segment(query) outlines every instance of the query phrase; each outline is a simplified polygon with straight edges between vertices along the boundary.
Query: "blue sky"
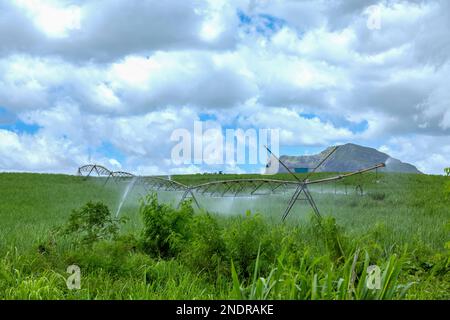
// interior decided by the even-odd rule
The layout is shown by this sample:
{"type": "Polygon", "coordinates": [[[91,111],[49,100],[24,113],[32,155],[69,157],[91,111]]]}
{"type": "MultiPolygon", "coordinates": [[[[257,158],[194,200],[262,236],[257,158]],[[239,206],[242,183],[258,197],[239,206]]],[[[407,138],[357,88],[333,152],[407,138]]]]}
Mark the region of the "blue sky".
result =
{"type": "Polygon", "coordinates": [[[4,108],[0,107],[0,129],[16,132],[18,134],[28,134],[33,135],[38,131],[40,127],[35,124],[28,124],[24,122],[17,118],[15,114],[8,111],[4,108]]]}
{"type": "Polygon", "coordinates": [[[0,171],[75,172],[78,166],[91,162],[140,174],[185,173],[222,170],[228,172],[257,172],[260,167],[249,165],[175,165],[171,156],[176,142],[170,137],[181,128],[193,133],[194,121],[203,121],[206,128],[237,129],[278,129],[280,133],[280,154],[298,155],[316,153],[331,145],[351,142],[376,148],[398,159],[415,164],[422,172],[442,174],[450,158],[450,97],[447,83],[450,76],[450,2],[442,0],[426,1],[373,1],[381,15],[373,17],[368,3],[361,1],[272,1],[220,0],[203,2],[168,0],[162,3],[154,1],[10,1],[0,3],[0,171]],[[381,22],[375,28],[367,22],[374,17],[381,22]]]}

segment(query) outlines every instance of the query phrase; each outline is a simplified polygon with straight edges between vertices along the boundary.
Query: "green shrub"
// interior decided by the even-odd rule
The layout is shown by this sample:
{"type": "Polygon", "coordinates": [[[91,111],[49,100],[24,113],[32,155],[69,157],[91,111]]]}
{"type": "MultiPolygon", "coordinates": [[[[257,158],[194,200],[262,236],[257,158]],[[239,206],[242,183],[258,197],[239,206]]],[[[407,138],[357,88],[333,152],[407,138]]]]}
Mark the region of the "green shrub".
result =
{"type": "Polygon", "coordinates": [[[273,262],[275,258],[272,248],[274,244],[270,242],[269,231],[269,227],[259,214],[251,215],[250,211],[247,211],[245,217],[240,216],[232,220],[231,224],[224,229],[224,238],[227,250],[227,255],[234,263],[238,273],[246,279],[251,275],[258,252],[259,247],[261,246],[260,263],[261,268],[267,268],[269,263],[273,262]]]}
{"type": "Polygon", "coordinates": [[[100,241],[89,248],[83,247],[68,253],[64,256],[65,265],[77,265],[86,272],[93,273],[97,270],[102,270],[110,274],[112,278],[127,275],[141,275],[143,271],[139,269],[144,265],[149,265],[153,263],[150,257],[145,254],[137,252],[133,252],[128,243],[123,241],[100,241]]]}
{"type": "Polygon", "coordinates": [[[193,218],[193,210],[190,201],[184,202],[179,210],[174,209],[168,205],[164,204],[159,204],[157,198],[157,194],[149,194],[145,200],[141,202],[140,211],[144,226],[140,241],[141,247],[146,253],[164,258],[174,257],[178,255],[190,236],[190,230],[189,225],[193,218]]]}
{"type": "Polygon", "coordinates": [[[224,264],[226,251],[225,250],[225,243],[222,237],[221,230],[216,219],[208,214],[202,214],[194,217],[191,226],[191,231],[192,237],[187,246],[183,258],[186,264],[198,271],[203,271],[211,277],[216,277],[219,272],[226,266],[224,264]]]}
{"type": "Polygon", "coordinates": [[[346,242],[342,228],[337,225],[335,218],[330,216],[319,218],[315,215],[311,217],[309,226],[309,230],[316,238],[316,243],[319,244],[321,243],[325,245],[325,247],[328,252],[335,260],[339,260],[345,256],[345,250],[344,250],[346,242]]]}
{"type": "Polygon", "coordinates": [[[73,235],[78,240],[85,244],[91,245],[100,240],[110,240],[115,238],[118,234],[120,224],[126,221],[123,217],[118,219],[112,217],[111,213],[106,205],[101,202],[89,202],[79,209],[73,210],[71,215],[70,215],[68,223],[63,227],[62,232],[65,235],[73,235]]]}

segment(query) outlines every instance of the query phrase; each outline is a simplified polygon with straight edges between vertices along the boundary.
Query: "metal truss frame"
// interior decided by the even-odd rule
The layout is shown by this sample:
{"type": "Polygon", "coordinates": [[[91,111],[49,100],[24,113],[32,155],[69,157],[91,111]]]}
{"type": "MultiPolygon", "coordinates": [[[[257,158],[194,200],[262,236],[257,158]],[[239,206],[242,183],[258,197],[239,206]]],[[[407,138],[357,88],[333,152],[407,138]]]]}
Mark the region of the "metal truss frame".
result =
{"type": "MultiPolygon", "coordinates": [[[[101,165],[87,165],[83,166],[78,169],[78,175],[82,176],[86,179],[95,173],[99,177],[107,177],[105,184],[111,179],[115,182],[125,181],[133,178],[137,178],[135,185],[139,185],[145,188],[146,192],[155,191],[162,191],[183,192],[177,207],[188,198],[191,198],[198,208],[200,208],[199,203],[194,194],[211,196],[212,197],[221,197],[260,196],[286,193],[288,191],[294,190],[292,195],[282,216],[283,221],[287,218],[293,207],[297,201],[304,201],[308,202],[315,214],[320,218],[322,217],[316,203],[309,190],[308,186],[312,185],[329,183],[374,170],[378,173],[379,168],[385,167],[384,163],[379,164],[353,172],[339,175],[331,177],[314,180],[309,179],[324,162],[328,160],[333,153],[337,150],[337,147],[333,148],[330,152],[312,171],[307,174],[305,178],[301,179],[296,175],[279,159],[266,147],[268,151],[290,174],[294,178],[291,180],[267,179],[235,179],[212,181],[195,185],[186,185],[177,181],[161,176],[136,176],[130,173],[122,171],[118,171],[114,172],[101,165]]],[[[362,187],[359,183],[355,191],[362,193],[362,187]]]]}

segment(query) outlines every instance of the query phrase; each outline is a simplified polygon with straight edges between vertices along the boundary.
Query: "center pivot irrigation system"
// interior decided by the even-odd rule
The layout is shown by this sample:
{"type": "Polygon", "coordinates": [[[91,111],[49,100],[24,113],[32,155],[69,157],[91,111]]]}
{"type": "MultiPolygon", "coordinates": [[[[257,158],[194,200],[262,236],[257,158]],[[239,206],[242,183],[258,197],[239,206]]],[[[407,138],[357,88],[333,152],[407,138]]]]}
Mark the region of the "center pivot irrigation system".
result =
{"type": "MultiPolygon", "coordinates": [[[[154,191],[170,191],[183,192],[181,199],[178,206],[187,198],[191,198],[199,209],[200,207],[199,203],[194,194],[204,195],[214,197],[234,197],[278,194],[294,190],[282,217],[283,221],[287,218],[295,203],[300,200],[307,201],[316,215],[320,218],[321,214],[309,190],[308,186],[338,181],[353,176],[375,170],[377,173],[379,168],[385,167],[384,162],[370,167],[356,171],[327,178],[314,180],[310,180],[311,176],[323,165],[339,147],[334,147],[302,180],[296,175],[277,157],[272,152],[267,146],[266,148],[269,154],[281,164],[295,180],[261,179],[233,179],[212,181],[196,185],[187,185],[163,176],[136,176],[130,173],[121,171],[111,171],[104,167],[99,165],[87,165],[83,166],[78,169],[78,175],[82,176],[86,179],[91,176],[106,177],[105,184],[111,180],[117,183],[121,181],[134,181],[133,187],[139,185],[143,186],[147,192],[154,191]]],[[[362,188],[359,184],[355,190],[361,190],[362,195],[362,188]]]]}

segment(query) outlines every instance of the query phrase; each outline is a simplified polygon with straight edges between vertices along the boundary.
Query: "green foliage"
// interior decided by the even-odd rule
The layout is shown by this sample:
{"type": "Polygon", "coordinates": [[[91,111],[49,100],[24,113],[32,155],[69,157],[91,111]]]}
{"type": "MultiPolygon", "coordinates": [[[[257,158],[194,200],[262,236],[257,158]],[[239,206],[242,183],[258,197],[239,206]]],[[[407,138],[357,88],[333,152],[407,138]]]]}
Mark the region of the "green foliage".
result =
{"type": "MultiPolygon", "coordinates": [[[[114,208],[123,190],[123,186],[113,184],[103,187],[103,181],[94,179],[86,181],[73,176],[22,174],[0,174],[0,188],[2,192],[0,238],[0,299],[300,299],[450,299],[450,240],[448,236],[450,228],[450,193],[448,177],[439,176],[383,174],[375,186],[375,176],[360,176],[367,196],[358,196],[313,192],[324,217],[320,222],[314,218],[308,220],[305,214],[307,206],[299,202],[286,223],[280,223],[279,211],[285,207],[284,198],[270,197],[255,197],[251,203],[253,210],[266,209],[257,215],[239,216],[249,203],[235,198],[232,210],[225,215],[194,214],[188,202],[179,210],[147,200],[144,214],[139,215],[138,194],[131,194],[121,214],[130,218],[115,234],[89,238],[98,239],[88,246],[80,246],[73,242],[89,234],[76,232],[64,237],[49,238],[48,234],[57,225],[65,225],[69,213],[77,206],[93,199],[114,208]],[[67,265],[78,264],[82,271],[81,290],[69,291],[65,285],[67,265]],[[381,268],[381,290],[371,290],[366,287],[367,267],[376,264],[381,268]],[[370,194],[385,193],[384,200],[370,194]]],[[[200,175],[180,177],[188,184],[212,177],[200,175]]],[[[346,179],[348,190],[353,190],[356,180],[346,179]]],[[[223,179],[238,178],[224,174],[223,179]]],[[[290,178],[279,174],[279,179],[290,178]]]]}
{"type": "Polygon", "coordinates": [[[232,261],[231,268],[233,282],[232,299],[248,299],[252,300],[259,299],[293,299],[308,300],[327,299],[338,300],[347,299],[370,300],[381,300],[400,299],[404,298],[408,290],[413,284],[401,285],[398,280],[402,267],[402,262],[394,255],[381,267],[382,271],[379,289],[367,287],[367,270],[370,260],[369,255],[365,253],[365,258],[362,262],[358,254],[347,256],[343,265],[337,265],[332,261],[324,257],[312,259],[307,252],[303,257],[299,268],[294,268],[290,265],[285,263],[285,254],[284,252],[277,258],[277,265],[270,271],[266,277],[259,277],[259,254],[255,266],[252,282],[247,285],[240,282],[232,261]]]}
{"type": "Polygon", "coordinates": [[[62,234],[67,235],[73,235],[83,243],[90,245],[100,240],[107,240],[114,239],[118,234],[120,224],[125,222],[125,218],[112,218],[111,213],[106,205],[101,202],[89,202],[80,208],[72,211],[67,223],[62,230],[62,234]]]}
{"type": "Polygon", "coordinates": [[[218,273],[225,269],[224,262],[226,251],[225,243],[222,237],[222,229],[215,218],[208,214],[200,214],[195,216],[194,217],[192,222],[190,225],[192,238],[189,241],[185,249],[183,257],[183,261],[195,270],[203,272],[211,277],[216,277],[218,273]]]}
{"type": "Polygon", "coordinates": [[[450,200],[450,182],[449,180],[446,184],[445,182],[444,188],[444,192],[446,195],[448,200],[450,200]]]}
{"type": "Polygon", "coordinates": [[[226,246],[228,257],[234,261],[237,270],[239,274],[246,278],[250,277],[257,256],[260,245],[262,249],[261,255],[261,259],[268,263],[272,262],[274,259],[274,255],[273,248],[275,244],[270,241],[269,234],[269,226],[259,214],[252,215],[249,210],[244,217],[240,216],[232,220],[225,230],[223,235],[226,246]]]}
{"type": "Polygon", "coordinates": [[[335,218],[330,216],[322,218],[319,218],[315,215],[311,217],[310,232],[314,233],[319,240],[325,244],[329,254],[337,261],[345,256],[344,247],[345,238],[341,229],[337,224],[335,218]]]}
{"type": "Polygon", "coordinates": [[[148,264],[153,262],[148,255],[138,252],[133,252],[133,248],[128,241],[118,240],[116,241],[103,241],[96,243],[91,247],[86,247],[68,252],[65,256],[65,261],[66,265],[76,264],[83,270],[86,272],[96,272],[96,270],[103,270],[112,274],[136,274],[134,275],[140,274],[139,270],[142,265],[148,264]]]}
{"type": "Polygon", "coordinates": [[[159,204],[157,198],[157,194],[149,194],[145,200],[141,202],[140,211],[144,226],[141,237],[141,245],[143,250],[149,254],[166,258],[176,256],[182,250],[190,235],[190,229],[186,228],[193,218],[193,210],[189,201],[183,203],[180,209],[176,210],[165,204],[159,204]]]}
{"type": "Polygon", "coordinates": [[[385,199],[386,198],[386,194],[383,192],[377,191],[373,191],[375,192],[369,192],[368,195],[371,199],[378,201],[381,201],[385,199]]]}

